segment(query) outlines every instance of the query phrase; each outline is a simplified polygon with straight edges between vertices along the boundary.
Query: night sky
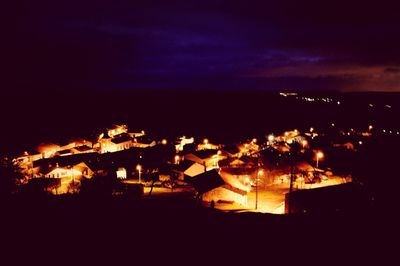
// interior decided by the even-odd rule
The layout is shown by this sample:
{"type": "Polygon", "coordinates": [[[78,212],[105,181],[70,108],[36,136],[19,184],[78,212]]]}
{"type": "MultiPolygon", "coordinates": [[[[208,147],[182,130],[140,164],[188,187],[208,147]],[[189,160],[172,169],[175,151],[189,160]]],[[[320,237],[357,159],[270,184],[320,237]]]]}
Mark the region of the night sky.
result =
{"type": "Polygon", "coordinates": [[[57,1],[20,1],[12,6],[6,18],[9,26],[3,33],[6,54],[2,61],[7,67],[4,87],[22,90],[49,89],[53,90],[116,89],[132,89],[237,90],[292,90],[387,91],[400,91],[400,17],[396,5],[383,1],[372,3],[368,1],[123,1],[88,1],[61,0],[57,1]]]}

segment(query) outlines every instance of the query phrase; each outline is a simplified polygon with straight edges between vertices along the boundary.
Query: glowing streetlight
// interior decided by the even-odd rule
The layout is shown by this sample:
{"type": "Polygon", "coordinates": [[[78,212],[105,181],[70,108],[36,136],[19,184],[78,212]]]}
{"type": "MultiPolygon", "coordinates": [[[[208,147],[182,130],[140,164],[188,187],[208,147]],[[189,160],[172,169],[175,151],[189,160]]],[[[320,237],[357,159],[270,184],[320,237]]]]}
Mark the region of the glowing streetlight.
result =
{"type": "Polygon", "coordinates": [[[316,154],[316,168],[318,168],[319,160],[323,158],[324,156],[324,154],[320,151],[319,150],[316,154]]]}
{"type": "Polygon", "coordinates": [[[175,160],[175,164],[178,164],[180,159],[180,156],[178,155],[176,155],[174,159],[175,160]]]}
{"type": "Polygon", "coordinates": [[[304,148],[308,145],[308,141],[306,140],[302,140],[302,142],[301,143],[303,148],[304,148]]]}
{"type": "Polygon", "coordinates": [[[138,170],[139,183],[141,183],[141,173],[142,167],[139,163],[136,167],[137,172],[138,170]]]}
{"type": "Polygon", "coordinates": [[[164,145],[166,145],[167,144],[167,140],[165,139],[163,139],[161,143],[164,145]]]}
{"type": "Polygon", "coordinates": [[[208,144],[209,142],[207,138],[206,137],[203,141],[203,144],[208,144]]]}
{"type": "Polygon", "coordinates": [[[271,133],[268,137],[269,144],[270,143],[272,143],[275,139],[274,135],[272,134],[271,133]]]}
{"type": "Polygon", "coordinates": [[[372,124],[371,126],[370,124],[368,128],[369,130],[370,132],[373,128],[372,124]]]}

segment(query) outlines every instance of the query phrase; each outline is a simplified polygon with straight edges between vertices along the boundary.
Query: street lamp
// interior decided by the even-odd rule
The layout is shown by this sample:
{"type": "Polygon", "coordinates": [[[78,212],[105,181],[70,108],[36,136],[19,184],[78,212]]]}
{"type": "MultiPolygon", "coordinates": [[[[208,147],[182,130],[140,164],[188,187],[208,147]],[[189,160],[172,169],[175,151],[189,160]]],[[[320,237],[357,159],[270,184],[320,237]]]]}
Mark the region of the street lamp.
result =
{"type": "Polygon", "coordinates": [[[180,156],[178,155],[176,155],[174,159],[175,160],[175,164],[179,164],[180,156]]]}
{"type": "Polygon", "coordinates": [[[141,183],[141,172],[142,168],[141,165],[138,164],[136,167],[136,170],[138,170],[139,183],[141,183]]]}
{"type": "Polygon", "coordinates": [[[316,168],[318,168],[319,160],[323,158],[324,156],[324,154],[320,151],[319,150],[316,154],[316,168]]]}
{"type": "Polygon", "coordinates": [[[304,149],[306,147],[308,143],[307,140],[302,140],[302,142],[301,142],[304,149]]]}
{"type": "Polygon", "coordinates": [[[275,138],[273,134],[271,134],[268,136],[268,140],[269,144],[272,144],[275,138]]]}

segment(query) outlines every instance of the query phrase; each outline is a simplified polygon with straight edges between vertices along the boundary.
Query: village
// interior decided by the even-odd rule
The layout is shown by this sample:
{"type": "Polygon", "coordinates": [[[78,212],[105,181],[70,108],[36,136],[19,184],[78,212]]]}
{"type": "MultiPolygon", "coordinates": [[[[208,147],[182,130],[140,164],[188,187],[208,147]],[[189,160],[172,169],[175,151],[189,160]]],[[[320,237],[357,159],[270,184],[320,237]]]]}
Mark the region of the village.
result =
{"type": "Polygon", "coordinates": [[[143,130],[139,132],[130,132],[127,125],[115,125],[101,132],[96,140],[79,139],[62,146],[54,144],[42,144],[37,147],[37,153],[26,152],[13,160],[24,177],[21,183],[21,190],[26,193],[44,193],[53,195],[93,193],[107,193],[114,196],[123,195],[135,195],[141,198],[163,196],[178,196],[195,198],[201,205],[225,211],[236,212],[256,211],[264,213],[283,214],[288,213],[288,193],[295,191],[304,191],[333,186],[347,185],[352,183],[351,173],[339,169],[334,169],[326,161],[340,153],[352,154],[372,133],[373,128],[370,124],[364,132],[357,132],[353,129],[339,133],[344,136],[353,136],[357,141],[342,143],[330,143],[330,147],[324,146],[325,151],[320,148],[322,144],[317,142],[324,136],[312,127],[302,135],[297,129],[277,134],[269,134],[263,139],[252,138],[236,144],[217,144],[206,138],[199,141],[193,137],[182,136],[174,140],[160,139],[150,139],[143,130]]]}

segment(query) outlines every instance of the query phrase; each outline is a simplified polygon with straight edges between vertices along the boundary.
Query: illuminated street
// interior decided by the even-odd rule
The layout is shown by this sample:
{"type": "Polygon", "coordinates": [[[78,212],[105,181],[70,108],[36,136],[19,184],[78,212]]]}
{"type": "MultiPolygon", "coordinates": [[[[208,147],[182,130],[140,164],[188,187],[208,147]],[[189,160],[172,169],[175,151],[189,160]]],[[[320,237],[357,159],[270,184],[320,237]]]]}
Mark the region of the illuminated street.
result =
{"type": "MultiPolygon", "coordinates": [[[[285,194],[289,192],[289,183],[284,183],[282,184],[274,184],[269,186],[263,187],[258,187],[258,206],[255,210],[256,196],[255,188],[253,187],[251,192],[248,195],[248,206],[246,207],[233,203],[217,203],[214,207],[220,210],[226,211],[241,212],[245,211],[266,213],[279,214],[285,214],[285,194]]],[[[321,182],[322,183],[306,184],[304,185],[304,189],[308,189],[319,188],[328,186],[332,186],[345,183],[351,180],[337,176],[333,176],[328,179],[321,182]]],[[[296,189],[296,184],[293,188],[296,189]]]]}

